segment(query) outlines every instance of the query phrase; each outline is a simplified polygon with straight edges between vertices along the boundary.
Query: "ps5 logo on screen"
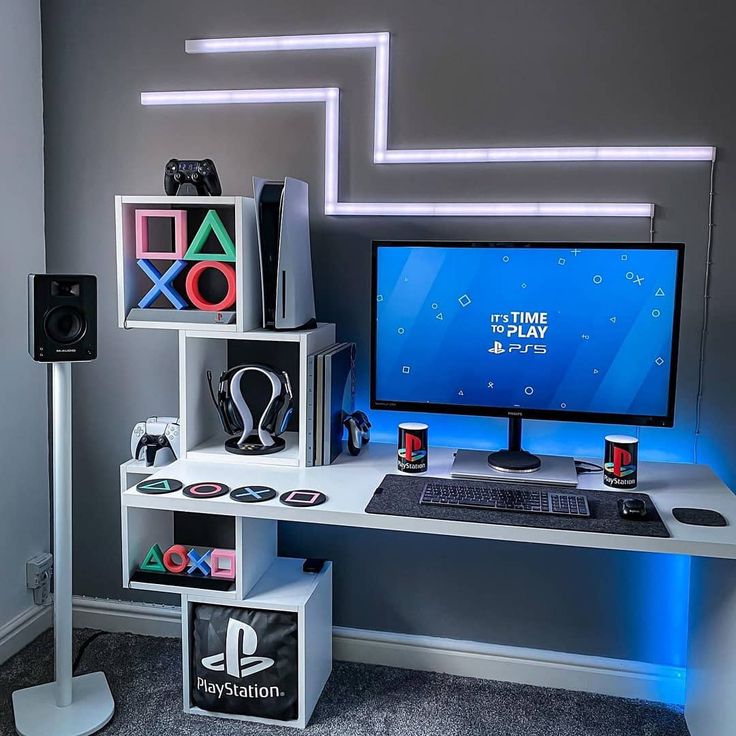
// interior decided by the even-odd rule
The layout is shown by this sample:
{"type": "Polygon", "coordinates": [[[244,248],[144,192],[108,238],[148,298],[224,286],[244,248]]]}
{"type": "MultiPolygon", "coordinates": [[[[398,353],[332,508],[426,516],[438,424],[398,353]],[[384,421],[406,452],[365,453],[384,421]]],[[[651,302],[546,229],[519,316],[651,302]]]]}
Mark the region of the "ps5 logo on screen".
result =
{"type": "Polygon", "coordinates": [[[501,342],[496,340],[491,348],[487,351],[492,354],[499,355],[508,352],[509,354],[513,353],[526,354],[543,355],[547,353],[547,348],[546,344],[530,344],[510,343],[506,349],[501,342]]]}
{"type": "Polygon", "coordinates": [[[228,622],[226,638],[225,652],[202,658],[202,665],[207,669],[218,672],[225,672],[232,677],[244,678],[274,666],[274,660],[270,658],[253,656],[256,650],[258,641],[256,631],[249,625],[231,618],[228,622]]]}
{"type": "Polygon", "coordinates": [[[496,340],[494,342],[492,347],[488,349],[488,352],[494,354],[502,354],[506,351],[501,342],[496,340]]]}

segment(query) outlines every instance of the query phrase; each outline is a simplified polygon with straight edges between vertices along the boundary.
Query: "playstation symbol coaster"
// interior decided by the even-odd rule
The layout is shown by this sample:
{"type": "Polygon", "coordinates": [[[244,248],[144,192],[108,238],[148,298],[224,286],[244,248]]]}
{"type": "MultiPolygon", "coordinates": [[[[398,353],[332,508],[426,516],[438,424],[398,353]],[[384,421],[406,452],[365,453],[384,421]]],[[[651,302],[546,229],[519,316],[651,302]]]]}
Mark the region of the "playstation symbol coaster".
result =
{"type": "Polygon", "coordinates": [[[321,505],[327,500],[327,496],[321,492],[310,490],[294,490],[282,494],[279,498],[280,502],[285,505],[295,507],[309,507],[321,505]]]}
{"type": "Polygon", "coordinates": [[[230,498],[238,502],[251,503],[256,503],[272,499],[278,494],[273,488],[257,485],[247,486],[237,488],[231,491],[230,498]]]}
{"type": "Polygon", "coordinates": [[[181,481],[173,479],[157,479],[153,480],[145,480],[137,484],[136,489],[140,492],[146,494],[165,494],[177,491],[182,489],[183,485],[181,481]]]}
{"type": "Polygon", "coordinates": [[[201,482],[185,486],[182,492],[186,497],[201,499],[213,498],[225,495],[231,491],[228,485],[216,482],[201,482]]]}

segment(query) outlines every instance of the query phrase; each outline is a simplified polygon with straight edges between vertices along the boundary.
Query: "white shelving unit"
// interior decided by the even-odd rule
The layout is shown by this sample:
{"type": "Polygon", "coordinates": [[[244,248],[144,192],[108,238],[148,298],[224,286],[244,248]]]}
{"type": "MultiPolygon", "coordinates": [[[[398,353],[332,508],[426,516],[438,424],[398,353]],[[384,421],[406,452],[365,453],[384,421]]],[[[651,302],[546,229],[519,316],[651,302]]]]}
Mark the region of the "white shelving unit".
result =
{"type": "Polygon", "coordinates": [[[182,595],[182,655],[184,710],[188,713],[269,724],[305,728],[330,674],[332,665],[332,564],[328,562],[318,574],[306,573],[302,571],[303,559],[277,558],[244,599],[228,605],[257,610],[291,612],[297,615],[298,681],[297,719],[285,721],[249,715],[236,715],[205,710],[192,704],[191,686],[192,644],[191,623],[193,607],[199,603],[212,603],[208,599],[188,594],[182,595]]]}
{"type": "MultiPolygon", "coordinates": [[[[115,199],[117,275],[118,287],[118,326],[129,328],[158,329],[196,329],[217,333],[232,333],[257,328],[262,324],[262,301],[254,199],[245,197],[183,197],[118,195],[115,199]],[[129,317],[130,313],[153,284],[137,264],[136,251],[136,210],[152,210],[183,210],[200,215],[208,210],[213,209],[222,214],[224,219],[232,222],[236,259],[235,267],[237,295],[234,324],[225,322],[194,325],[181,317],[182,313],[169,306],[144,310],[156,319],[138,320],[129,317]]],[[[194,234],[190,226],[187,242],[191,242],[194,234]]],[[[183,310],[190,313],[197,310],[183,310]]]]}
{"type": "Polygon", "coordinates": [[[180,594],[193,593],[213,599],[240,600],[253,587],[263,573],[271,564],[277,553],[277,522],[270,520],[239,518],[228,519],[225,523],[231,523],[233,528],[237,566],[235,579],[226,591],[207,587],[208,578],[154,574],[148,577],[161,577],[161,582],[135,580],[139,565],[152,545],[157,542],[164,551],[173,544],[180,543],[191,546],[229,549],[229,544],[220,542],[215,538],[196,539],[176,538],[176,514],[187,513],[162,509],[144,509],[127,506],[123,509],[122,523],[123,539],[127,542],[123,548],[123,585],[131,589],[180,594]]]}
{"type": "Polygon", "coordinates": [[[307,416],[306,407],[307,385],[307,361],[309,356],[324,349],[335,342],[335,325],[322,323],[315,329],[279,333],[261,329],[239,333],[228,333],[226,341],[212,332],[194,331],[180,332],[180,413],[182,456],[192,460],[241,464],[300,466],[306,466],[307,450],[307,416]],[[293,347],[293,363],[298,365],[298,375],[291,375],[292,386],[298,397],[296,412],[298,419],[298,431],[286,432],[283,436],[287,444],[286,449],[272,455],[248,457],[229,453],[224,448],[225,437],[205,380],[205,371],[210,370],[215,381],[223,370],[229,367],[228,352],[233,341],[247,341],[254,356],[260,355],[259,347],[266,353],[270,343],[278,342],[293,347]]]}
{"type": "MultiPolygon", "coordinates": [[[[179,331],[179,389],[181,457],[205,469],[215,462],[235,472],[263,468],[291,470],[307,467],[307,358],[335,343],[335,325],[323,323],[312,329],[277,332],[263,329],[259,257],[253,200],[245,197],[193,197],[119,196],[115,198],[118,284],[118,325],[123,328],[172,329],[179,331]],[[215,209],[234,236],[237,298],[234,319],[193,324],[173,307],[146,311],[145,319],[131,319],[130,314],[152,284],[136,262],[136,213],[137,209],[186,210],[188,223],[203,219],[203,210],[215,209]],[[225,437],[205,379],[208,369],[216,382],[221,372],[242,362],[261,362],[289,372],[295,399],[293,426],[283,435],[287,448],[271,455],[249,457],[227,453],[224,446],[225,437]]],[[[130,589],[178,594],[182,596],[184,656],[184,710],[203,715],[235,716],[208,712],[191,706],[189,674],[189,613],[197,603],[295,612],[298,618],[299,703],[297,720],[286,722],[242,716],[243,719],[305,728],[331,670],[332,592],[331,562],[317,575],[302,572],[303,560],[277,558],[277,520],[222,513],[195,499],[187,509],[177,505],[172,497],[136,493],[134,486],[154,474],[165,475],[166,467],[147,467],[144,462],[129,459],[120,468],[123,585],[130,589]],[[164,551],[173,544],[204,548],[235,549],[237,574],[231,584],[200,577],[142,572],[139,566],[154,543],[164,551]]],[[[161,235],[149,230],[149,238],[158,237],[157,250],[167,250],[161,235]]],[[[189,226],[188,241],[195,235],[189,226]]],[[[162,259],[161,269],[169,265],[162,259]]]]}

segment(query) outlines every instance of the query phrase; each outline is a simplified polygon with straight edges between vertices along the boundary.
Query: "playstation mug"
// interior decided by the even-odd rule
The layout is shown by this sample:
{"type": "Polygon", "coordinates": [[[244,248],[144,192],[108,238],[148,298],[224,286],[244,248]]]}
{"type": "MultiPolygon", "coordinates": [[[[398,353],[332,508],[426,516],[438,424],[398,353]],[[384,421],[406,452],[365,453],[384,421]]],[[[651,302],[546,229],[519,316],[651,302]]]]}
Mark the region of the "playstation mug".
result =
{"type": "Polygon", "coordinates": [[[637,485],[638,457],[638,438],[620,435],[609,435],[605,437],[604,474],[603,482],[606,486],[618,489],[634,489],[637,485]]]}
{"type": "Polygon", "coordinates": [[[427,471],[428,463],[428,425],[421,423],[401,423],[398,427],[398,453],[397,464],[398,470],[407,473],[422,473],[427,471]]]}

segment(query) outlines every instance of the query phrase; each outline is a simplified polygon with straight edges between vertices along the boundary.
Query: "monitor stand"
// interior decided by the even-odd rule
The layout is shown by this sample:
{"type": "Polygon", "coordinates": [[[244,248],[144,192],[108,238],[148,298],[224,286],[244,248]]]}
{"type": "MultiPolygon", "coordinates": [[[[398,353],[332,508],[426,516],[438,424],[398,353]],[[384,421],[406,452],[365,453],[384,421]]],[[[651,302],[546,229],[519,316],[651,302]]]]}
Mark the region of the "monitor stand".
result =
{"type": "Polygon", "coordinates": [[[522,449],[521,445],[522,421],[521,417],[509,417],[509,437],[508,448],[488,454],[484,451],[458,449],[451,471],[451,477],[491,479],[523,483],[535,483],[577,487],[577,474],[573,458],[562,456],[537,456],[522,449]]]}

